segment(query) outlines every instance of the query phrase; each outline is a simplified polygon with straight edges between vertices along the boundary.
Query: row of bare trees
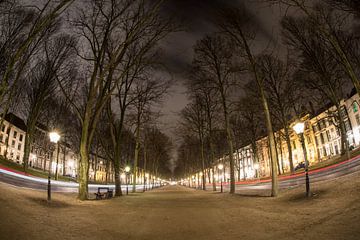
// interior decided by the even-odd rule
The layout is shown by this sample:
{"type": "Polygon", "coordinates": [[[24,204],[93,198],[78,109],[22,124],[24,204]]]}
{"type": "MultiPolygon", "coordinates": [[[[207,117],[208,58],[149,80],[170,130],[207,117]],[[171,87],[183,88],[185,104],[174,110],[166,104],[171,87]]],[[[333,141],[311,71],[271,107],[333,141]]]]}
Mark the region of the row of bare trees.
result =
{"type": "Polygon", "coordinates": [[[154,72],[163,71],[161,63],[157,61],[160,55],[158,42],[176,29],[171,20],[163,17],[159,13],[162,1],[128,0],[108,0],[74,1],[66,0],[58,1],[41,1],[36,5],[22,5],[20,1],[0,1],[0,62],[0,101],[3,116],[9,111],[21,112],[27,123],[27,132],[25,140],[24,169],[28,168],[29,157],[35,130],[39,122],[46,124],[50,127],[60,129],[61,133],[79,155],[79,197],[82,201],[88,198],[88,181],[91,154],[99,153],[107,158],[107,170],[114,169],[116,190],[116,197],[121,195],[120,172],[126,163],[132,165],[135,181],[139,171],[138,167],[142,160],[146,168],[159,175],[168,173],[168,169],[164,163],[170,159],[169,153],[164,153],[172,147],[170,139],[158,130],[156,123],[159,113],[154,110],[154,106],[160,105],[170,86],[169,80],[158,76],[154,72]],[[145,142],[155,136],[159,138],[150,142],[145,142]],[[129,149],[133,149],[133,154],[129,157],[129,149]],[[159,150],[165,142],[165,149],[159,150]]]}
{"type": "Polygon", "coordinates": [[[271,167],[272,185],[271,196],[276,196],[278,192],[277,175],[285,171],[279,167],[285,165],[279,162],[278,155],[282,155],[282,141],[286,142],[290,172],[294,172],[292,154],[290,121],[305,114],[308,102],[313,102],[312,106],[323,107],[325,102],[335,106],[336,110],[328,115],[341,134],[341,154],[349,153],[349,146],[346,136],[346,130],[340,102],[344,97],[346,86],[351,84],[359,92],[359,72],[357,67],[359,63],[359,36],[352,23],[358,16],[359,12],[356,4],[351,1],[321,1],[316,3],[303,0],[282,0],[278,1],[267,1],[271,6],[277,5],[288,10],[281,20],[282,36],[282,51],[277,51],[270,42],[265,49],[260,43],[255,18],[243,7],[228,9],[220,9],[216,21],[217,31],[199,40],[194,47],[194,57],[188,80],[190,103],[181,113],[181,129],[187,129],[188,134],[183,134],[183,147],[179,149],[179,169],[186,174],[202,171],[204,184],[207,169],[214,166],[216,158],[224,157],[228,158],[230,169],[230,194],[235,192],[234,172],[239,168],[236,163],[237,149],[250,144],[254,158],[254,163],[258,162],[258,151],[256,141],[262,137],[267,135],[271,167]],[[217,131],[226,135],[226,151],[216,153],[213,134],[217,131]],[[191,142],[198,147],[199,154],[185,152],[185,146],[191,142]],[[275,135],[273,131],[283,129],[275,135]],[[291,15],[292,11],[297,12],[296,16],[291,15]],[[193,141],[188,141],[189,136],[193,141]]]}

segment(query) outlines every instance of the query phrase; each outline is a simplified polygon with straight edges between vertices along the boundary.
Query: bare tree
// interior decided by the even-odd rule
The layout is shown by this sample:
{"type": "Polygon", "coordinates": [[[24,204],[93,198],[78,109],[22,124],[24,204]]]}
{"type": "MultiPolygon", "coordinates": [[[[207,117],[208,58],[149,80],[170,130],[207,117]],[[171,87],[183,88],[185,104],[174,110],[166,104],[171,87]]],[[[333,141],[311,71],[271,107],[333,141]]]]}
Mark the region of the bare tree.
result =
{"type": "Polygon", "coordinates": [[[205,156],[202,156],[202,160],[204,160],[204,164],[202,165],[203,177],[203,183],[207,174],[210,179],[210,172],[206,173],[204,171],[205,167],[211,167],[212,176],[213,190],[216,191],[215,174],[216,167],[215,160],[215,150],[213,133],[216,126],[218,125],[219,115],[218,113],[221,108],[217,89],[213,87],[210,80],[206,79],[206,75],[203,74],[195,68],[191,71],[189,79],[187,83],[187,88],[190,96],[193,100],[194,105],[198,103],[204,114],[203,118],[197,119],[205,122],[200,124],[201,128],[195,128],[195,132],[196,130],[200,139],[201,148],[201,152],[208,152],[209,157],[205,165],[205,156]]]}
{"type": "Polygon", "coordinates": [[[161,103],[169,87],[169,81],[163,81],[160,79],[152,79],[148,76],[144,76],[143,75],[144,79],[138,79],[135,84],[134,89],[134,93],[135,97],[132,103],[133,111],[133,118],[135,126],[135,138],[136,144],[134,153],[133,176],[133,185],[132,192],[136,192],[136,176],[138,169],[139,156],[141,140],[141,131],[143,124],[150,121],[152,116],[151,109],[154,104],[161,103]]]}
{"type": "Polygon", "coordinates": [[[26,121],[27,127],[27,132],[25,138],[23,163],[25,172],[27,170],[31,144],[33,140],[33,135],[38,121],[41,114],[52,95],[56,94],[57,84],[57,77],[63,73],[65,67],[69,67],[69,58],[72,56],[71,51],[73,47],[73,39],[67,35],[59,35],[52,39],[48,39],[44,47],[46,51],[39,56],[40,60],[36,62],[26,77],[29,79],[24,90],[25,98],[24,107],[27,117],[26,121]]]}
{"type": "Polygon", "coordinates": [[[102,111],[111,98],[119,83],[128,72],[131,67],[123,68],[126,54],[130,46],[138,43],[144,37],[150,40],[143,44],[139,55],[135,59],[133,63],[137,62],[138,57],[142,56],[142,52],[147,52],[157,39],[154,28],[158,29],[159,17],[158,12],[161,1],[157,1],[152,4],[146,4],[144,0],[131,1],[127,0],[118,1],[112,0],[105,0],[97,1],[93,0],[85,2],[77,12],[78,17],[72,20],[84,48],[77,51],[84,64],[84,75],[82,99],[78,102],[73,103],[72,106],[76,112],[81,125],[82,131],[80,147],[79,182],[79,199],[84,200],[88,198],[88,185],[89,153],[90,149],[102,111]]]}
{"type": "Polygon", "coordinates": [[[252,20],[248,13],[242,8],[238,9],[226,9],[221,13],[222,17],[218,24],[221,30],[232,39],[241,52],[248,66],[248,70],[253,76],[253,78],[257,86],[259,94],[263,107],[268,134],[268,138],[270,150],[270,155],[272,178],[272,187],[271,196],[277,196],[278,192],[278,180],[276,172],[277,172],[277,160],[276,147],[272,123],[269,106],[264,87],[264,80],[259,73],[256,58],[249,44],[255,39],[256,34],[254,30],[254,23],[250,20],[252,20]]]}
{"type": "Polygon", "coordinates": [[[258,56],[258,66],[260,74],[265,81],[265,89],[269,99],[270,111],[275,123],[276,121],[284,131],[284,136],[288,151],[288,159],[291,173],[294,173],[294,168],[292,154],[292,150],[290,138],[291,131],[290,124],[291,117],[293,113],[297,91],[297,85],[293,81],[293,69],[289,66],[294,65],[289,58],[288,58],[286,63],[279,59],[268,54],[258,56]]]}
{"type": "Polygon", "coordinates": [[[203,102],[200,96],[195,95],[190,103],[181,111],[180,115],[181,119],[181,123],[184,129],[191,132],[195,133],[199,141],[200,163],[200,167],[202,174],[202,189],[205,190],[205,147],[206,125],[206,113],[204,109],[205,107],[203,102]]]}
{"type": "MultiPolygon", "coordinates": [[[[269,2],[276,3],[280,3],[299,10],[307,17],[308,21],[317,33],[321,36],[323,45],[330,50],[348,77],[352,82],[357,92],[360,93],[360,86],[359,73],[356,68],[357,64],[351,60],[351,49],[348,49],[339,35],[339,33],[344,32],[344,28],[347,16],[337,13],[325,5],[314,2],[302,0],[268,0],[269,2]]],[[[350,2],[348,6],[353,6],[350,2]]]]}
{"type": "Polygon", "coordinates": [[[54,5],[52,0],[48,0],[40,7],[33,7],[32,10],[27,10],[18,5],[17,1],[12,2],[4,1],[0,2],[1,22],[1,35],[2,41],[0,41],[0,56],[5,58],[0,71],[2,77],[0,83],[0,102],[3,107],[3,112],[6,113],[17,90],[17,86],[20,79],[25,68],[28,64],[34,51],[34,46],[45,36],[44,33],[59,17],[70,5],[75,0],[63,0],[54,5]]]}
{"type": "Polygon", "coordinates": [[[219,35],[215,35],[213,36],[205,36],[204,38],[197,42],[194,48],[195,54],[193,62],[194,67],[199,71],[201,71],[207,79],[211,80],[211,86],[217,90],[220,99],[219,100],[222,107],[222,110],[224,122],[224,129],[226,130],[229,155],[230,171],[230,193],[235,193],[234,161],[233,152],[234,152],[233,143],[233,134],[230,127],[229,120],[230,109],[229,108],[231,97],[231,88],[233,85],[232,73],[234,72],[233,63],[233,46],[224,38],[219,35]]]}
{"type": "Polygon", "coordinates": [[[294,48],[300,51],[301,55],[301,61],[300,68],[296,76],[296,80],[301,82],[308,89],[317,92],[321,98],[322,102],[326,100],[330,101],[336,108],[336,118],[340,128],[342,146],[341,149],[341,153],[349,155],[349,149],[344,121],[344,117],[341,113],[341,109],[340,102],[343,97],[343,87],[345,84],[345,79],[344,77],[346,74],[343,69],[334,58],[332,52],[327,49],[323,44],[323,37],[312,27],[312,23],[307,20],[306,18],[298,19],[287,17],[282,22],[282,24],[284,31],[285,42],[294,48]]]}

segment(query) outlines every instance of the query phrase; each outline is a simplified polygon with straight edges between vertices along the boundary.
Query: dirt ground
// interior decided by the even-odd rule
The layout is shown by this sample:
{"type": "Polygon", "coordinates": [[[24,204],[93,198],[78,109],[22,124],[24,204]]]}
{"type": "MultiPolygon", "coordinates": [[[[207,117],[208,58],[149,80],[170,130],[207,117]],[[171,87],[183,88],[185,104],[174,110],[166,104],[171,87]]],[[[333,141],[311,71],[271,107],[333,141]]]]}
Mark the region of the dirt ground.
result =
{"type": "Polygon", "coordinates": [[[316,195],[310,199],[305,199],[303,187],[284,191],[276,198],[242,196],[199,191],[178,186],[169,186],[149,192],[135,194],[120,198],[109,200],[79,202],[74,194],[53,194],[53,201],[49,205],[45,200],[47,192],[16,188],[0,182],[0,240],[15,239],[125,239],[169,240],[264,239],[328,239],[345,240],[360,239],[360,172],[351,175],[335,180],[312,185],[312,190],[316,195]]]}

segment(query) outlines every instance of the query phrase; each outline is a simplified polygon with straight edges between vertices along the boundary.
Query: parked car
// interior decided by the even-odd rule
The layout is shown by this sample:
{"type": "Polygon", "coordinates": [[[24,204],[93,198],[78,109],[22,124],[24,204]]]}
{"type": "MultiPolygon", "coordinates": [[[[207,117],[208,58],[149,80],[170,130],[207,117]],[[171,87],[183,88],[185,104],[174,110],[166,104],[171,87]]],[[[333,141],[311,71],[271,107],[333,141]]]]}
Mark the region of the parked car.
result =
{"type": "Polygon", "coordinates": [[[301,169],[301,168],[305,168],[305,162],[301,162],[295,167],[295,171],[301,169]]]}

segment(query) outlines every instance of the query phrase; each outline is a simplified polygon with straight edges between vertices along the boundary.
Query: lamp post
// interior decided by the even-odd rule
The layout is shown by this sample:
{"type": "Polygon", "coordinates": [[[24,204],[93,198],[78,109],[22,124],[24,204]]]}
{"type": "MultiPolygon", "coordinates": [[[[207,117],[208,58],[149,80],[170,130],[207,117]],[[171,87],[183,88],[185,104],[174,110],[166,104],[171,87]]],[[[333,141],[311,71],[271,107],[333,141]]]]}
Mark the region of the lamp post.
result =
{"type": "Polygon", "coordinates": [[[305,165],[306,191],[306,196],[309,197],[310,197],[310,182],[308,172],[308,162],[306,149],[304,137],[304,133],[305,123],[303,122],[298,122],[293,126],[293,130],[297,133],[300,138],[300,141],[302,146],[304,158],[305,165]]]}
{"type": "Polygon", "coordinates": [[[128,195],[128,184],[129,186],[128,178],[130,171],[131,170],[129,166],[127,166],[125,167],[126,179],[126,195],[128,195]]]}
{"type": "Polygon", "coordinates": [[[150,173],[145,173],[145,182],[146,182],[145,186],[145,190],[148,190],[149,174],[150,173]]]}
{"type": "MultiPolygon", "coordinates": [[[[51,201],[51,177],[52,159],[52,155],[51,155],[49,167],[48,180],[47,196],[47,200],[50,201],[51,201]]],[[[60,139],[60,135],[56,132],[50,132],[49,134],[50,142],[55,143],[53,144],[58,144],[58,142],[60,139]]],[[[57,157],[58,159],[58,155],[57,153],[57,157]]]]}
{"type": "MultiPolygon", "coordinates": [[[[221,164],[217,164],[219,165],[217,166],[220,172],[224,167],[224,165],[220,163],[221,164]]],[[[221,194],[223,191],[223,176],[221,179],[221,194]]],[[[218,175],[219,177],[219,174],[218,175]]]]}

